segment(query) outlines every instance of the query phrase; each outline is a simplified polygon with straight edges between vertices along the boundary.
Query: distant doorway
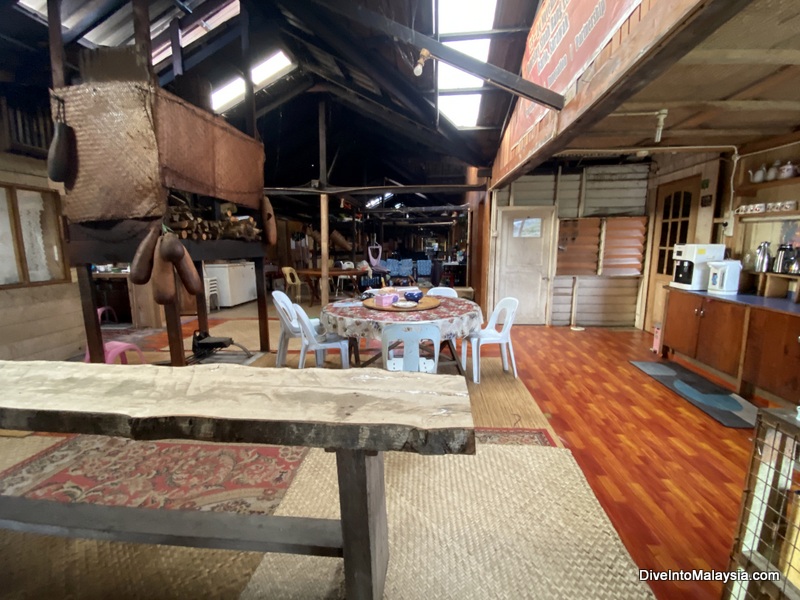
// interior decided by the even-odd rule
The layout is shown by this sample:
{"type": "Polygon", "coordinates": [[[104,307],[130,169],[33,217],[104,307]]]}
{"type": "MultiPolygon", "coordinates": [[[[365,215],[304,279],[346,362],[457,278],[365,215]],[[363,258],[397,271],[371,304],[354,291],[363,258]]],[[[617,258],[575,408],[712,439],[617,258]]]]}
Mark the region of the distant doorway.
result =
{"type": "Polygon", "coordinates": [[[673,249],[676,244],[684,244],[694,241],[696,221],[701,187],[701,176],[697,175],[658,186],[657,194],[655,230],[652,240],[647,307],[645,314],[645,330],[652,332],[655,323],[663,322],[663,318],[666,293],[665,287],[673,278],[673,249]]]}
{"type": "Polygon", "coordinates": [[[496,255],[495,302],[507,296],[518,298],[520,303],[514,323],[523,324],[545,324],[546,320],[552,247],[553,208],[511,208],[499,210],[499,241],[496,255]]]}

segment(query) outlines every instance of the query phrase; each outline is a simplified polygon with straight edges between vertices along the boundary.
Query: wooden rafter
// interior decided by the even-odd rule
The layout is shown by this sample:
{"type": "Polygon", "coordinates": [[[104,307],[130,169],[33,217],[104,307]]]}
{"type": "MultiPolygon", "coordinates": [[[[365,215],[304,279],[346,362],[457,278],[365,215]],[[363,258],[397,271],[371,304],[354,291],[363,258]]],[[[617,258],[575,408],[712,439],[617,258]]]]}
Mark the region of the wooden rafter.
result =
{"type": "MultiPolygon", "coordinates": [[[[751,100],[759,97],[771,89],[782,84],[796,81],[800,76],[800,67],[796,66],[785,66],[761,79],[744,87],[737,92],[724,99],[727,100],[751,100]]],[[[681,122],[674,125],[674,127],[683,128],[694,128],[718,116],[722,111],[722,109],[714,108],[713,109],[705,110],[681,122]]],[[[766,131],[764,134],[769,135],[766,131]]]]}
{"type": "Polygon", "coordinates": [[[800,111],[800,100],[710,100],[706,101],[690,100],[673,100],[671,101],[663,101],[627,102],[621,106],[619,112],[626,112],[655,111],[663,109],[673,110],[674,109],[717,110],[729,112],[791,112],[800,111]]]}
{"type": "Polygon", "coordinates": [[[800,50],[794,49],[758,49],[749,48],[745,49],[695,49],[679,62],[685,65],[699,65],[703,64],[722,65],[800,65],[800,50]]]}

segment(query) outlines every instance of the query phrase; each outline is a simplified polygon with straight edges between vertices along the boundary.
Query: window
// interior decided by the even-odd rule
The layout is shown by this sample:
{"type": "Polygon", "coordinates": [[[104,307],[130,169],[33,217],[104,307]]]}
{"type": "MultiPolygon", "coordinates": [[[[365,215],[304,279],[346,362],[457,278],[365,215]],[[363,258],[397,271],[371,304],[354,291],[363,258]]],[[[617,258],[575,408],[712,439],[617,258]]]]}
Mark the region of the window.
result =
{"type": "Polygon", "coordinates": [[[59,224],[60,208],[58,194],[51,192],[0,186],[0,286],[15,286],[51,282],[61,282],[66,280],[66,268],[59,224]]]}

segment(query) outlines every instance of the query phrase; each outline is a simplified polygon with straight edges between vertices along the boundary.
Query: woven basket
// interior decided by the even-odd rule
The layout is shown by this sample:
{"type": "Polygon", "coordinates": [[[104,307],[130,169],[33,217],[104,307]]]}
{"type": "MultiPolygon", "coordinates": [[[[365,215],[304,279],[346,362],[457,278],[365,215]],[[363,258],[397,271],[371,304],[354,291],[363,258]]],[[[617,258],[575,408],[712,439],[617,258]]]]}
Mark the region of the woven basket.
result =
{"type": "Polygon", "coordinates": [[[168,187],[209,196],[257,209],[263,194],[263,145],[232,127],[222,119],[212,115],[151,84],[140,82],[110,82],[106,83],[88,83],[56,90],[56,95],[64,99],[67,123],[75,130],[79,166],[74,186],[68,191],[63,204],[66,215],[73,222],[145,218],[162,216],[166,212],[168,187]]]}

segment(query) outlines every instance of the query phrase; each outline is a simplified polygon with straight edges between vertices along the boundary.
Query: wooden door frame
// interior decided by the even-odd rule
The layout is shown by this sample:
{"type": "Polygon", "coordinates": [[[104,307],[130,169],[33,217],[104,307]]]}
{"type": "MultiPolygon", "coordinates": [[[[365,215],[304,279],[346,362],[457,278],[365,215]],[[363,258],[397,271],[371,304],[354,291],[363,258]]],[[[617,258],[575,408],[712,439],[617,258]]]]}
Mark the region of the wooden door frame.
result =
{"type": "MultiPolygon", "coordinates": [[[[555,265],[556,253],[554,249],[557,243],[557,220],[556,207],[552,205],[537,206],[514,206],[498,207],[496,211],[494,254],[491,261],[492,276],[490,289],[491,293],[491,299],[487,308],[487,319],[493,308],[498,295],[500,264],[503,248],[502,227],[504,218],[508,215],[515,213],[521,214],[538,210],[550,212],[550,255],[546,261],[547,269],[546,282],[547,286],[545,298],[545,325],[551,325],[551,316],[550,312],[551,306],[553,279],[555,271],[555,265]]],[[[543,223],[547,217],[543,216],[543,223]]]]}
{"type": "Polygon", "coordinates": [[[655,305],[656,284],[655,279],[659,274],[655,272],[658,262],[661,228],[663,221],[663,201],[668,194],[681,189],[691,189],[693,193],[692,203],[690,209],[688,230],[686,243],[694,243],[701,190],[702,174],[696,174],[662,183],[657,186],[652,218],[653,228],[649,244],[649,262],[647,268],[647,284],[645,308],[643,322],[643,329],[647,330],[648,318],[654,323],[658,321],[651,313],[655,305]]]}

